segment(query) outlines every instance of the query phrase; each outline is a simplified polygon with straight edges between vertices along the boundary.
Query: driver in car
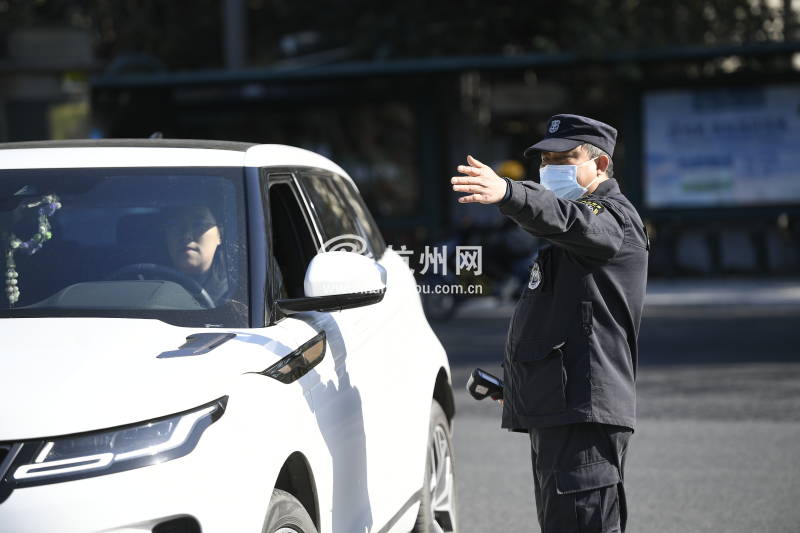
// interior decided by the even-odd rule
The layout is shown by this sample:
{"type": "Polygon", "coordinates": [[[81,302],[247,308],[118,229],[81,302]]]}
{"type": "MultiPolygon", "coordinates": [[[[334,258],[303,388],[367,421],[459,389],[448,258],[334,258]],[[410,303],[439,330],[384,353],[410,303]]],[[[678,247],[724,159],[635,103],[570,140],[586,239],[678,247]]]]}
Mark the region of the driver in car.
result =
{"type": "Polygon", "coordinates": [[[165,231],[166,245],[174,267],[194,279],[208,294],[215,303],[219,303],[228,291],[228,284],[222,252],[219,248],[222,243],[222,231],[210,209],[204,206],[186,206],[180,208],[168,218],[165,231]]]}

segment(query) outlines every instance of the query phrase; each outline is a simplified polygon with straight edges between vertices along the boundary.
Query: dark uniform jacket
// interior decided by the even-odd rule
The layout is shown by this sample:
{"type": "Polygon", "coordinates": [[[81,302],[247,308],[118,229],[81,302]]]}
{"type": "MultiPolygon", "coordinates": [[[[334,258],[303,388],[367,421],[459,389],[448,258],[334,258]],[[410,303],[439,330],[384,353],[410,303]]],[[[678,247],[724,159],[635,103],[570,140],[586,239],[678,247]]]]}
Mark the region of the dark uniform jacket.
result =
{"type": "Polygon", "coordinates": [[[550,241],[532,266],[531,277],[516,306],[509,328],[504,361],[504,402],[502,426],[515,431],[580,422],[595,422],[635,428],[635,379],[637,367],[637,340],[645,290],[649,244],[643,224],[636,210],[620,190],[616,180],[610,179],[601,183],[592,194],[573,201],[560,199],[541,185],[531,181],[510,182],[510,196],[500,206],[500,210],[532,234],[550,241]]]}

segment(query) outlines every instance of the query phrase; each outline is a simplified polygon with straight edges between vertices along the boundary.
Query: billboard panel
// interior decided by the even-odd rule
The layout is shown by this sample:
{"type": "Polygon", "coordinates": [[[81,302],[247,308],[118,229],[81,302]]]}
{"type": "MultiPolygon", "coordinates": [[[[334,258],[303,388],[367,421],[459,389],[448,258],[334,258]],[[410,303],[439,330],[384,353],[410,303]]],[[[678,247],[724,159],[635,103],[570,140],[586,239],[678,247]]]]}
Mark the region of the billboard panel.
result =
{"type": "Polygon", "coordinates": [[[737,88],[685,90],[659,90],[645,93],[643,104],[644,162],[644,197],[646,206],[653,209],[672,208],[752,206],[800,204],[800,84],[737,88]]]}

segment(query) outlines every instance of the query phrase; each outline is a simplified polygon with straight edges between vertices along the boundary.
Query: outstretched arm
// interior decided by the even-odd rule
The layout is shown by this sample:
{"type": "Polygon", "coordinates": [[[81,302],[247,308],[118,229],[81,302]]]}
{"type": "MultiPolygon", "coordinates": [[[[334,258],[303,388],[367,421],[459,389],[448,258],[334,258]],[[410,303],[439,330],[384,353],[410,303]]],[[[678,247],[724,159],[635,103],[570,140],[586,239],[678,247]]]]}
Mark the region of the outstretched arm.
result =
{"type": "Polygon", "coordinates": [[[466,175],[450,178],[454,191],[468,193],[458,199],[462,203],[498,204],[502,213],[510,218],[531,234],[547,239],[579,255],[601,260],[605,260],[613,256],[621,245],[624,233],[624,216],[613,207],[597,199],[589,200],[563,200],[539,184],[532,181],[514,182],[501,178],[489,167],[468,155],[468,165],[460,165],[457,170],[466,175]],[[511,193],[507,200],[503,201],[507,191],[511,193]]]}

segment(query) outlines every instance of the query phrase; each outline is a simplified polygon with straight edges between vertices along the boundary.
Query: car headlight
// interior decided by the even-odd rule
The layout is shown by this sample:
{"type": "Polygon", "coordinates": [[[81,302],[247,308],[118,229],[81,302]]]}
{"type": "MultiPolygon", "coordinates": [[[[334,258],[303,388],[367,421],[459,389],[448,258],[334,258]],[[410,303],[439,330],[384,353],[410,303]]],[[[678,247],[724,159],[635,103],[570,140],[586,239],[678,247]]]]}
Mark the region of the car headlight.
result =
{"type": "Polygon", "coordinates": [[[14,485],[20,487],[65,481],[107,474],[156,464],[184,456],[193,450],[204,430],[223,414],[227,401],[227,396],[190,411],[133,425],[107,430],[24,443],[21,447],[10,471],[14,485]]]}

